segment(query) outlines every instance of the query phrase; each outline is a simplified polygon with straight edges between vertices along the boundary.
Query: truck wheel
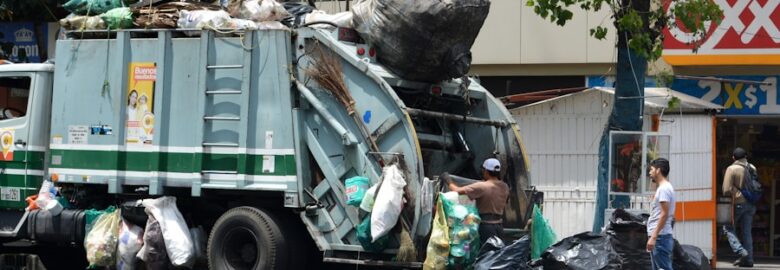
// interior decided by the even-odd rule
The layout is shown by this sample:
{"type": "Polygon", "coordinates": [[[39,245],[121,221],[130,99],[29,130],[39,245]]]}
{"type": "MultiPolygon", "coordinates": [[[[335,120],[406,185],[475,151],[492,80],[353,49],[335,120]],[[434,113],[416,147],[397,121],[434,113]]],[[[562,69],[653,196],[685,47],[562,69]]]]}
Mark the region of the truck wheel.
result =
{"type": "Polygon", "coordinates": [[[208,243],[208,262],[210,270],[242,270],[246,269],[261,270],[285,269],[287,252],[286,244],[279,227],[271,216],[259,209],[251,207],[238,207],[230,210],[224,214],[218,219],[211,232],[208,243]]]}

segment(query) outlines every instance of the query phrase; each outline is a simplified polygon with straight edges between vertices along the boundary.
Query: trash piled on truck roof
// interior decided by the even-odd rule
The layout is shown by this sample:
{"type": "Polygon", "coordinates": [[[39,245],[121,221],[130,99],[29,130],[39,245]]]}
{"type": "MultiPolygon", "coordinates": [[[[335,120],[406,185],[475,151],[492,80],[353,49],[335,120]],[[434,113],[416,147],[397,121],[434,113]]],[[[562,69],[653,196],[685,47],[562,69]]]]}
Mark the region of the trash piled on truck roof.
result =
{"type": "Polygon", "coordinates": [[[380,53],[378,60],[399,76],[413,81],[435,82],[464,76],[469,71],[471,60],[471,48],[488,14],[490,6],[490,0],[411,1],[401,0],[363,0],[355,4],[352,8],[354,27],[368,42],[375,45],[380,53]]]}
{"type": "MultiPolygon", "coordinates": [[[[300,27],[325,28],[354,28],[363,40],[378,50],[377,60],[398,76],[412,81],[435,82],[462,77],[468,72],[471,62],[471,48],[487,16],[490,6],[490,0],[415,1],[410,4],[405,1],[393,0],[358,0],[349,11],[330,14],[303,3],[280,3],[275,0],[236,0],[220,1],[223,5],[191,1],[144,1],[133,4],[131,0],[71,0],[62,6],[72,14],[60,20],[60,25],[68,31],[90,31],[128,29],[155,29],[212,30],[225,34],[235,31],[286,29],[300,27]]],[[[186,35],[198,35],[194,31],[186,35]]]]}
{"type": "Polygon", "coordinates": [[[62,7],[73,13],[60,21],[60,25],[67,30],[81,31],[86,30],[145,29],[176,29],[225,31],[237,30],[276,29],[288,29],[281,21],[290,16],[285,7],[275,0],[231,0],[224,6],[217,5],[200,2],[184,2],[162,1],[147,5],[132,5],[131,1],[114,0],[110,1],[96,0],[71,0],[62,7]]]}

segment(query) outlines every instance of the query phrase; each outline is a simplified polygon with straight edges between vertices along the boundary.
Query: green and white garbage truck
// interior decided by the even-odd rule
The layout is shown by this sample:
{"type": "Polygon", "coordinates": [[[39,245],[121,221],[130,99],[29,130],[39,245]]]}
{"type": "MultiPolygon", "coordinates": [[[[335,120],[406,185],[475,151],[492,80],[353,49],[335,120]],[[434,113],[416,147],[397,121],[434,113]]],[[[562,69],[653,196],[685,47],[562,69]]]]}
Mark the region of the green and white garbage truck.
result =
{"type": "Polygon", "coordinates": [[[348,29],[317,29],[305,27],[293,30],[248,31],[228,36],[208,30],[185,36],[179,30],[125,30],[91,38],[76,34],[74,38],[56,41],[56,60],[44,64],[0,64],[0,241],[5,242],[30,239],[39,244],[83,244],[84,209],[99,209],[140,199],[174,195],[188,227],[203,226],[209,237],[207,255],[210,269],[298,269],[313,261],[412,267],[422,265],[432,209],[420,209],[433,204],[421,197],[424,178],[435,179],[444,172],[477,178],[482,160],[494,156],[505,164],[502,176],[512,189],[503,224],[509,230],[522,228],[526,221],[528,166],[517,125],[504,106],[474,79],[464,77],[436,83],[408,81],[394,75],[375,60],[377,52],[348,29]],[[379,253],[365,251],[357,239],[356,228],[366,214],[346,202],[345,180],[354,176],[367,177],[372,186],[380,181],[383,166],[395,162],[403,169],[405,181],[403,217],[420,254],[417,264],[392,262],[398,243],[379,253]],[[26,198],[37,194],[45,179],[54,179],[64,209],[61,214],[38,214],[49,210],[30,210],[26,198]],[[312,72],[328,64],[344,79],[341,94],[313,76],[312,72]],[[313,61],[317,51],[335,61],[313,61]],[[353,100],[345,105],[343,96],[353,100]]]}

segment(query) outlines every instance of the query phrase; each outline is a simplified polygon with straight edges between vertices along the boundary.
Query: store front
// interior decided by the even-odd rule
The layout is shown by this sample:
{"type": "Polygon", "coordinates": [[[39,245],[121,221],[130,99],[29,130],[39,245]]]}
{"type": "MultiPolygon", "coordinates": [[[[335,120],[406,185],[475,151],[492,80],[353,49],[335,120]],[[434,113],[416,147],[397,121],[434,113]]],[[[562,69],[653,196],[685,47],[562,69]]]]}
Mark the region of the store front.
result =
{"type": "MultiPolygon", "coordinates": [[[[730,198],[725,197],[721,194],[724,173],[727,167],[732,164],[732,150],[736,147],[742,147],[749,152],[748,161],[757,168],[759,180],[764,187],[764,194],[762,199],[758,202],[752,230],[755,256],[780,256],[780,204],[780,165],[780,117],[748,117],[724,116],[718,118],[716,133],[716,156],[718,199],[719,214],[718,219],[721,225],[730,222],[730,198]]],[[[733,255],[725,238],[719,236],[718,247],[718,255],[733,255]]]]}
{"type": "Polygon", "coordinates": [[[715,76],[709,79],[676,79],[673,85],[674,89],[726,107],[716,116],[715,149],[715,172],[716,184],[718,233],[717,238],[717,256],[734,257],[725,237],[720,233],[722,226],[731,222],[731,211],[730,198],[723,196],[722,189],[724,174],[727,167],[733,163],[732,152],[735,147],[741,147],[747,150],[749,163],[756,165],[759,181],[765,186],[762,200],[758,202],[752,230],[754,249],[754,255],[759,257],[768,256],[780,256],[780,106],[778,106],[778,76],[715,76]]]}

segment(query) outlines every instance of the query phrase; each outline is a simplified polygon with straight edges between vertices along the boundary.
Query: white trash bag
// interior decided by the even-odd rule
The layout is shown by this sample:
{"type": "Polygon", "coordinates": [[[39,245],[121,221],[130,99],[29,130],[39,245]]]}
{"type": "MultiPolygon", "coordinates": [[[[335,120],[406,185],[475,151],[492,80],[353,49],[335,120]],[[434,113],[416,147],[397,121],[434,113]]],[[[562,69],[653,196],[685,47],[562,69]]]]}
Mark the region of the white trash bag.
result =
{"type": "Polygon", "coordinates": [[[251,20],[256,22],[269,21],[278,21],[290,15],[289,14],[283,5],[274,0],[231,0],[228,6],[228,10],[231,16],[235,18],[251,20]]]}
{"type": "Polygon", "coordinates": [[[237,19],[233,18],[228,22],[228,26],[226,28],[232,29],[243,30],[256,30],[258,27],[256,23],[254,21],[242,19],[237,19]]]}
{"type": "Polygon", "coordinates": [[[191,11],[185,10],[181,10],[179,19],[177,23],[178,28],[187,29],[222,29],[230,27],[231,16],[226,12],[221,10],[217,11],[205,10],[197,10],[191,11]]]}
{"type": "Polygon", "coordinates": [[[403,196],[403,189],[406,183],[400,170],[396,164],[383,168],[383,179],[378,191],[371,214],[371,230],[372,242],[389,233],[396,224],[402,210],[403,196]]]}
{"type": "Polygon", "coordinates": [[[143,237],[144,229],[138,226],[130,223],[122,219],[119,231],[118,256],[116,267],[117,270],[134,270],[138,260],[136,256],[144,244],[143,237]]]}
{"type": "MultiPolygon", "coordinates": [[[[321,22],[323,21],[332,23],[339,27],[348,28],[352,28],[353,26],[352,21],[353,17],[353,13],[349,11],[332,14],[325,13],[324,11],[319,10],[315,10],[310,13],[305,15],[304,20],[305,23],[317,22],[321,22]]],[[[328,24],[314,24],[310,27],[317,28],[333,28],[333,26],[328,24]]]]}
{"type": "Polygon", "coordinates": [[[375,201],[374,198],[379,184],[375,184],[367,190],[362,201],[361,200],[360,209],[361,209],[367,212],[372,212],[372,209],[375,201]]]}
{"type": "Polygon", "coordinates": [[[276,21],[264,21],[262,22],[258,22],[256,23],[258,31],[259,30],[285,30],[290,29],[284,25],[280,22],[276,21]]]}
{"type": "Polygon", "coordinates": [[[176,198],[167,196],[156,199],[146,199],[141,202],[145,208],[146,213],[153,216],[159,223],[168,256],[171,262],[175,266],[192,266],[195,256],[194,245],[187,225],[183,217],[177,208],[176,203],[176,198]]]}

